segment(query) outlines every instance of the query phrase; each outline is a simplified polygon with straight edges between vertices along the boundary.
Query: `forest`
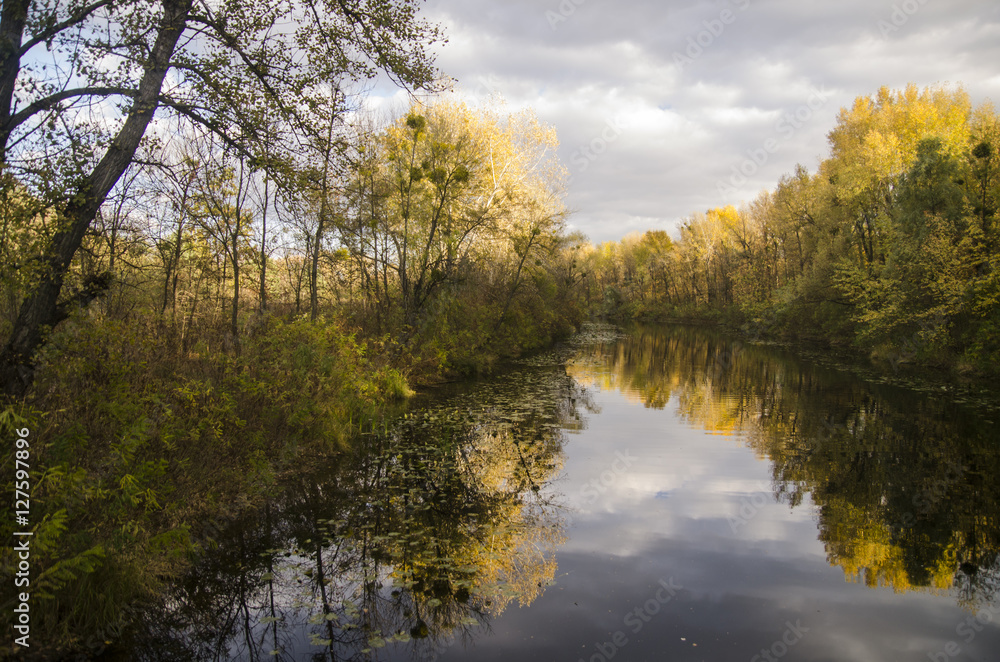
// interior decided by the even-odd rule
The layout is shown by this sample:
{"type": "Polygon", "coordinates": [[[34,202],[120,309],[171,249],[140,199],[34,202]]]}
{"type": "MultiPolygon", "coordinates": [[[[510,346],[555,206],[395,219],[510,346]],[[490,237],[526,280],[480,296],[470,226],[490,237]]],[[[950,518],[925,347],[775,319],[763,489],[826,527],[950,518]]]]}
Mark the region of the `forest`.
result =
{"type": "Polygon", "coordinates": [[[588,297],[606,314],[623,318],[678,319],[722,322],[755,339],[784,336],[838,346],[895,371],[908,364],[939,367],[953,374],[995,378],[1000,348],[1000,275],[998,271],[1000,184],[1000,119],[990,103],[974,107],[963,88],[909,86],[902,90],[881,89],[843,109],[828,136],[830,154],[812,174],[803,164],[741,207],[726,206],[692,214],[681,223],[677,237],[659,229],[587,249],[588,297]]]}
{"type": "MultiPolygon", "coordinates": [[[[973,107],[962,89],[881,90],[843,110],[829,135],[830,155],[812,174],[803,166],[741,208],[722,207],[688,217],[674,236],[662,229],[597,246],[568,229],[567,174],[557,157],[557,133],[530,111],[510,111],[499,101],[473,106],[454,99],[429,52],[445,35],[418,17],[417,2],[295,0],[271,12],[240,2],[4,2],[0,43],[0,367],[5,495],[30,485],[32,637],[57,651],[90,650],[118,637],[137,605],[155,596],[213,542],[220,522],[252,507],[287,475],[377,429],[414,388],[496,370],[508,360],[566,338],[589,316],[724,322],[752,337],[791,335],[851,348],[890,364],[918,363],[995,377],[1000,341],[997,208],[1000,203],[1000,122],[992,106],[973,107]],[[383,116],[365,106],[366,85],[379,74],[414,92],[410,106],[383,116]]],[[[13,540],[15,520],[5,501],[2,536],[13,540]]],[[[2,602],[5,631],[11,631],[15,596],[2,602]]],[[[18,558],[4,547],[3,575],[13,577],[18,558]]]]}

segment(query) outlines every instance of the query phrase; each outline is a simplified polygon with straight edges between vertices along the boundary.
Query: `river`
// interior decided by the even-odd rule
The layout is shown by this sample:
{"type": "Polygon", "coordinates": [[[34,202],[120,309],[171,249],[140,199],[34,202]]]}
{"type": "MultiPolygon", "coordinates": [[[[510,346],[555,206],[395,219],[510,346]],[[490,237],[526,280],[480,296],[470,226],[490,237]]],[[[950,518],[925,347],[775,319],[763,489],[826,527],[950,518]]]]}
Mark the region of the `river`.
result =
{"type": "Polygon", "coordinates": [[[798,356],[787,350],[688,327],[629,328],[592,325],[566,345],[513,366],[498,377],[441,388],[413,399],[404,414],[326,466],[296,477],[261,511],[227,527],[160,609],[151,610],[132,639],[128,659],[269,660],[683,661],[1000,660],[1000,438],[996,407],[946,388],[898,386],[798,356]]]}

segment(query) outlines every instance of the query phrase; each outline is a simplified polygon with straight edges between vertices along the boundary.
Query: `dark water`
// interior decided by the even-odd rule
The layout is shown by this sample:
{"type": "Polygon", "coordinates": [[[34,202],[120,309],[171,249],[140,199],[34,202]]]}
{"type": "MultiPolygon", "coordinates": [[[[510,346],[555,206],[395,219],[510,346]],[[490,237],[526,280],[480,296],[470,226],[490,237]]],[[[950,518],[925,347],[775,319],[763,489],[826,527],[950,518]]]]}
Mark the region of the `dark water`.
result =
{"type": "Polygon", "coordinates": [[[151,614],[129,656],[135,659],[313,660],[764,661],[1000,660],[1000,442],[995,409],[954,396],[866,382],[851,374],[798,360],[787,352],[685,328],[640,329],[618,338],[610,328],[592,327],[569,346],[521,365],[504,376],[417,399],[397,425],[358,442],[356,452],[290,486],[262,512],[228,528],[159,614],[151,614]]]}

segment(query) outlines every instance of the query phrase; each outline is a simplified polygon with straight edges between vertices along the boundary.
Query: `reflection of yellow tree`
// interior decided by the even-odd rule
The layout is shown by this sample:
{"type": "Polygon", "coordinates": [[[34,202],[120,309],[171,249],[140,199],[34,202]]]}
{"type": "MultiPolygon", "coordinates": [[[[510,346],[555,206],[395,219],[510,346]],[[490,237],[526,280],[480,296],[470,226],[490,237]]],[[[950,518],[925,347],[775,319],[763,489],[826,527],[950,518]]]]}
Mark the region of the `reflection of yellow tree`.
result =
{"type": "Polygon", "coordinates": [[[890,524],[873,516],[869,510],[855,506],[843,498],[832,497],[823,504],[832,513],[836,513],[838,521],[830,524],[820,532],[820,539],[825,545],[830,563],[841,566],[849,580],[862,582],[868,587],[891,586],[898,592],[928,587],[932,589],[945,590],[951,587],[955,572],[954,556],[955,550],[949,545],[933,565],[927,568],[928,573],[923,586],[916,586],[907,568],[906,546],[895,539],[894,532],[890,524]]]}
{"type": "Polygon", "coordinates": [[[776,351],[723,339],[700,330],[678,328],[668,331],[637,329],[627,341],[583,350],[567,371],[581,381],[619,390],[647,406],[660,408],[675,397],[679,413],[692,424],[717,433],[739,433],[760,458],[772,461],[775,491],[794,507],[808,495],[818,507],[820,534],[831,563],[841,566],[848,577],[871,586],[891,586],[900,591],[919,589],[940,590],[958,584],[968,605],[991,597],[996,591],[1000,569],[1000,511],[995,488],[1000,481],[1000,463],[988,424],[956,412],[948,403],[918,397],[915,393],[869,385],[841,373],[806,367],[776,351]]]}
{"type": "Polygon", "coordinates": [[[479,582],[481,586],[508,586],[493,602],[493,613],[499,613],[513,596],[524,606],[533,601],[554,576],[555,569],[554,548],[564,540],[553,516],[555,511],[539,497],[540,488],[557,475],[562,466],[561,433],[553,430],[535,430],[536,435],[524,435],[500,422],[485,427],[481,432],[483,443],[476,444],[464,458],[470,478],[478,483],[478,488],[488,493],[509,495],[502,501],[487,538],[484,531],[478,538],[483,544],[489,539],[489,549],[481,543],[476,550],[479,582]]]}
{"type": "Polygon", "coordinates": [[[688,419],[724,435],[731,433],[738,427],[736,404],[716,393],[722,369],[730,364],[735,353],[726,344],[710,342],[696,345],[678,336],[639,332],[626,343],[610,343],[589,347],[567,366],[567,372],[581,384],[596,386],[605,390],[619,390],[628,398],[650,408],[663,409],[673,396],[678,397],[680,410],[688,419]]]}
{"type": "Polygon", "coordinates": [[[553,510],[541,496],[542,488],[561,468],[561,430],[497,420],[458,423],[440,420],[452,412],[431,412],[436,417],[433,443],[419,446],[409,440],[397,455],[389,483],[392,525],[400,535],[389,535],[383,548],[392,565],[390,576],[394,583],[411,591],[415,601],[434,616],[437,630],[455,625],[449,621],[456,603],[470,604],[486,613],[499,614],[513,598],[523,605],[529,604],[555,575],[554,548],[563,540],[553,510]]]}
{"type": "Polygon", "coordinates": [[[561,520],[548,484],[562,469],[564,430],[582,425],[579,407],[589,404],[585,393],[562,371],[549,368],[516,372],[506,383],[490,383],[442,404],[419,407],[385,434],[365,439],[351,456],[315,476],[300,476],[265,513],[224,534],[218,550],[196,565],[189,583],[179,588],[172,605],[147,623],[150,639],[184,652],[176,654],[186,659],[225,659],[228,650],[247,660],[292,647],[306,634],[319,655],[342,660],[370,659],[371,650],[394,642],[407,643],[418,657],[500,614],[513,601],[527,606],[552,582],[556,566],[553,552],[564,539],[561,520]]]}
{"type": "Polygon", "coordinates": [[[383,641],[390,635],[437,641],[501,613],[512,600],[527,606],[551,583],[555,570],[554,550],[564,540],[556,507],[550,503],[546,486],[562,467],[564,428],[579,420],[576,402],[585,402],[570,377],[550,370],[526,371],[501,384],[485,384],[480,392],[449,400],[447,405],[418,409],[378,444],[361,482],[371,487],[362,495],[371,508],[357,523],[348,518],[329,537],[339,543],[369,550],[378,567],[368,573],[395,587],[387,605],[373,596],[359,612],[371,621],[372,641],[383,641]]]}
{"type": "Polygon", "coordinates": [[[578,389],[567,376],[549,372],[541,378],[528,372],[507,387],[451,402],[448,406],[423,409],[411,416],[389,437],[375,464],[383,474],[370,482],[374,489],[367,499],[379,508],[380,516],[347,534],[352,545],[372,545],[373,555],[385,565],[384,578],[395,587],[392,612],[403,618],[379,626],[380,632],[407,631],[411,637],[436,640],[502,612],[513,599],[522,605],[530,604],[553,579],[555,570],[554,549],[564,540],[555,506],[549,503],[545,487],[562,467],[563,428],[577,416],[574,394],[578,389]],[[487,409],[480,398],[492,404],[487,409]]]}

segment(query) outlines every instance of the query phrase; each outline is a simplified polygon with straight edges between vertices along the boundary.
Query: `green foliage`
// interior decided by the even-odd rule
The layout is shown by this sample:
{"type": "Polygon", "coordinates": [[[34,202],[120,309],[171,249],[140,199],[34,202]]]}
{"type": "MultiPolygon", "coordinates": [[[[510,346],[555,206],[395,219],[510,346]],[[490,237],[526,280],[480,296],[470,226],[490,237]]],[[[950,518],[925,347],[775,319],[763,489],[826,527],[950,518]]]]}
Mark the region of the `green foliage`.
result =
{"type": "Polygon", "coordinates": [[[290,322],[274,321],[265,333],[248,339],[240,356],[233,361],[228,374],[249,408],[249,428],[283,444],[314,443],[318,441],[336,445],[345,443],[352,434],[368,426],[384,400],[397,398],[409,392],[405,380],[397,370],[371,367],[365,357],[365,348],[335,322],[323,321],[316,325],[300,318],[290,322]]]}
{"type": "Polygon", "coordinates": [[[1000,120],[990,105],[972,109],[965,91],[908,87],[899,93],[884,89],[842,111],[830,136],[831,154],[812,176],[802,167],[740,209],[729,207],[692,215],[680,228],[680,240],[653,245],[649,233],[592,249],[587,258],[594,277],[590,302],[604,314],[621,317],[693,317],[737,326],[752,338],[782,334],[848,344],[898,367],[902,363],[939,364],[995,376],[1000,355],[994,339],[1000,300],[997,295],[998,233],[997,218],[1000,196],[1000,161],[996,148],[1000,120]]]}
{"type": "MultiPolygon", "coordinates": [[[[177,575],[200,543],[193,534],[206,519],[250,503],[271,487],[276,474],[301,461],[302,452],[327,452],[340,448],[361,429],[371,429],[386,401],[411,393],[399,371],[369,365],[362,345],[335,323],[312,324],[305,320],[273,321],[246,340],[239,356],[220,353],[171,353],[153,325],[144,328],[96,316],[79,316],[55,332],[40,357],[38,392],[31,405],[49,414],[22,416],[10,408],[0,416],[0,430],[8,439],[18,427],[31,428],[32,556],[33,635],[56,646],[89,646],[82,637],[113,638],[125,622],[129,605],[155,594],[167,579],[177,575]]],[[[14,557],[5,552],[4,572],[13,568],[14,557]]],[[[13,516],[5,516],[3,533],[9,537],[13,516]]],[[[11,445],[5,446],[5,463],[13,464],[11,445]]]]}
{"type": "Polygon", "coordinates": [[[580,317],[579,279],[574,277],[574,257],[565,236],[561,181],[565,174],[555,157],[557,142],[553,131],[528,112],[509,114],[500,109],[474,109],[461,104],[439,101],[411,112],[358,146],[364,161],[351,165],[351,180],[335,234],[349,254],[343,279],[357,285],[357,295],[349,304],[353,319],[368,335],[385,334],[394,337],[400,366],[420,381],[488,371],[501,360],[542,346],[571,329],[580,317]]]}

